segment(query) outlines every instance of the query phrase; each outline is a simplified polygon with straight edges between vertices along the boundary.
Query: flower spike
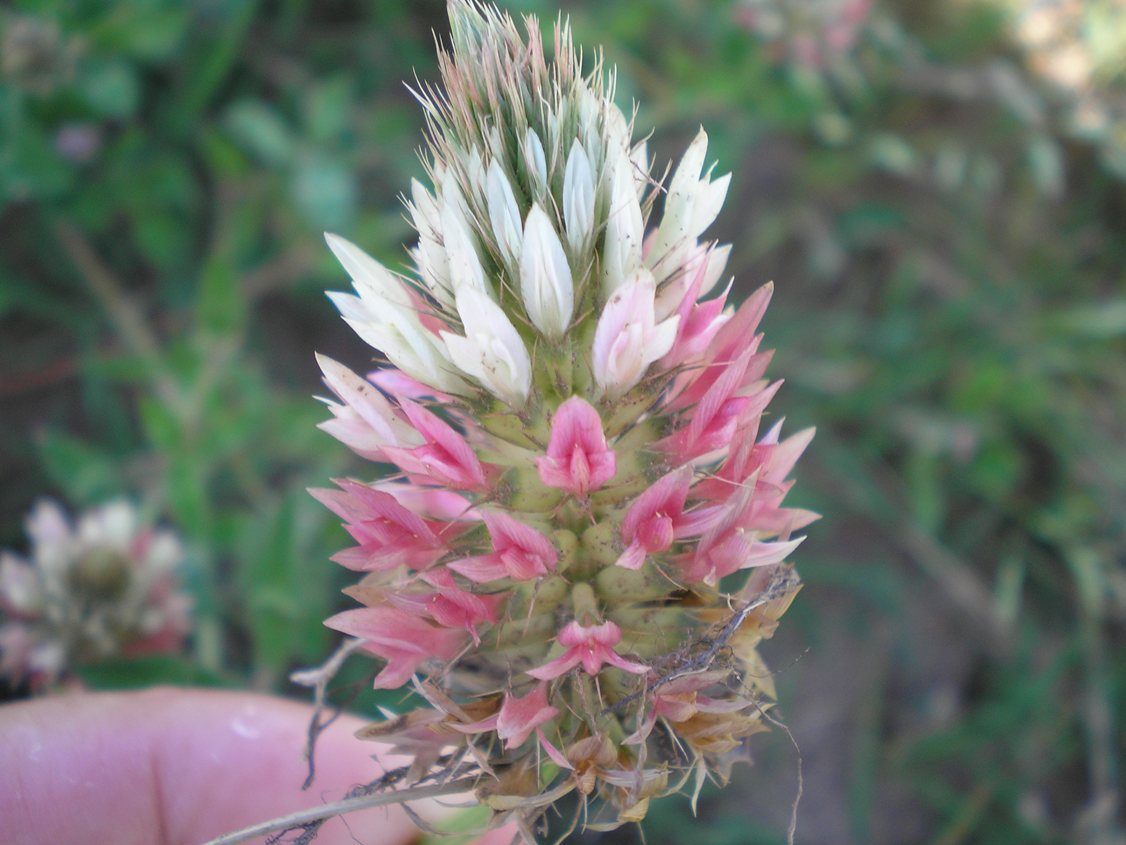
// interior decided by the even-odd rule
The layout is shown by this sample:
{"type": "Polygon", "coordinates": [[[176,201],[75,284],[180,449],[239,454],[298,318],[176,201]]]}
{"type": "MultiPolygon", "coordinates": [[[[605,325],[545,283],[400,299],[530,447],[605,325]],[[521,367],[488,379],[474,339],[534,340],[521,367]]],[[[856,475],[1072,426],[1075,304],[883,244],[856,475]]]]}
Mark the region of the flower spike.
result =
{"type": "Polygon", "coordinates": [[[726,778],[738,747],[761,729],[774,691],[757,650],[800,585],[788,560],[815,513],[787,505],[795,462],[809,444],[812,429],[784,438],[767,414],[782,382],[765,378],[771,355],[758,331],[773,289],[765,284],[738,306],[726,270],[732,247],[706,239],[726,197],[730,176],[716,176],[701,129],[662,185],[596,57],[587,73],[564,18],[546,43],[536,20],[517,21],[482,0],[449,0],[450,44],[439,52],[440,83],[418,92],[425,111],[427,183],[412,181],[407,212],[417,231],[413,279],[401,279],[341,237],[329,239],[356,292],[329,294],[349,324],[391,363],[364,378],[327,359],[320,360],[332,398],[324,428],[387,478],[370,483],[347,479],[313,494],[341,517],[355,544],[333,558],[362,577],[345,592],[360,605],[328,620],[381,662],[373,683],[386,689],[411,681],[427,705],[367,730],[413,754],[411,776],[439,780],[468,771],[496,823],[513,819],[533,842],[537,823],[563,795],[575,794],[601,828],[641,820],[651,802],[692,779],[726,778]]]}

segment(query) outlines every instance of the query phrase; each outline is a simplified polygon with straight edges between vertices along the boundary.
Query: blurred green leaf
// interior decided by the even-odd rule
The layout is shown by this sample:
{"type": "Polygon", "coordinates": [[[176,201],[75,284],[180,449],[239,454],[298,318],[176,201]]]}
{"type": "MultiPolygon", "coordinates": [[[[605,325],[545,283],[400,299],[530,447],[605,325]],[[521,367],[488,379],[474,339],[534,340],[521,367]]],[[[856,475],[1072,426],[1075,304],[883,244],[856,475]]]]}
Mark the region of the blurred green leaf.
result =
{"type": "Polygon", "coordinates": [[[232,137],[246,149],[265,163],[273,165],[281,165],[287,162],[293,152],[293,140],[290,131],[278,113],[264,102],[244,99],[232,105],[227,111],[224,122],[232,137]]]}
{"type": "MultiPolygon", "coordinates": [[[[59,195],[69,188],[73,180],[72,170],[56,153],[49,137],[34,123],[21,120],[19,125],[12,127],[13,133],[0,148],[0,207],[10,202],[35,199],[48,200],[59,195]]],[[[0,99],[5,91],[0,87],[0,99]]]]}
{"type": "Polygon", "coordinates": [[[112,52],[148,62],[161,62],[173,59],[182,46],[189,21],[190,7],[160,2],[141,2],[128,4],[119,3],[111,6],[105,18],[87,32],[87,36],[102,51],[112,52]]]}
{"type": "Polygon", "coordinates": [[[298,161],[293,177],[292,188],[294,200],[311,224],[323,230],[341,229],[346,227],[353,217],[356,204],[356,192],[353,175],[343,162],[316,154],[307,154],[298,161]]]}
{"type": "Polygon", "coordinates": [[[206,107],[239,57],[239,50],[253,21],[258,4],[256,0],[222,0],[211,6],[204,37],[197,37],[181,59],[184,72],[168,104],[168,124],[176,133],[195,128],[201,113],[206,107]]]}
{"type": "Polygon", "coordinates": [[[203,330],[213,335],[222,336],[236,330],[242,325],[246,312],[246,302],[240,287],[238,274],[226,253],[215,253],[205,265],[200,279],[199,300],[197,308],[197,317],[203,330]]]}
{"type": "Polygon", "coordinates": [[[47,472],[61,488],[67,492],[72,500],[81,503],[92,503],[121,494],[121,479],[118,465],[114,456],[76,438],[52,429],[46,429],[39,438],[39,450],[47,472]]]}
{"type": "Polygon", "coordinates": [[[312,86],[306,98],[306,121],[311,139],[318,144],[326,144],[339,140],[347,128],[352,109],[353,87],[351,78],[346,75],[339,75],[334,78],[320,82],[312,86]]]}
{"type": "Polygon", "coordinates": [[[101,59],[90,59],[79,72],[79,89],[84,101],[97,115],[114,118],[127,118],[135,113],[140,103],[140,85],[134,70],[128,63],[119,60],[101,59]]]}
{"type": "Polygon", "coordinates": [[[328,632],[320,622],[328,613],[328,581],[324,562],[308,554],[310,544],[325,521],[323,513],[304,491],[292,491],[278,504],[272,505],[244,524],[239,546],[242,563],[239,572],[241,590],[246,604],[256,664],[279,673],[290,667],[292,660],[318,660],[328,642],[328,632]]]}
{"type": "Polygon", "coordinates": [[[1126,335],[1126,299],[1114,299],[1097,305],[1081,306],[1069,309],[1058,316],[1058,320],[1066,330],[1077,335],[1098,339],[1112,339],[1126,335]]]}

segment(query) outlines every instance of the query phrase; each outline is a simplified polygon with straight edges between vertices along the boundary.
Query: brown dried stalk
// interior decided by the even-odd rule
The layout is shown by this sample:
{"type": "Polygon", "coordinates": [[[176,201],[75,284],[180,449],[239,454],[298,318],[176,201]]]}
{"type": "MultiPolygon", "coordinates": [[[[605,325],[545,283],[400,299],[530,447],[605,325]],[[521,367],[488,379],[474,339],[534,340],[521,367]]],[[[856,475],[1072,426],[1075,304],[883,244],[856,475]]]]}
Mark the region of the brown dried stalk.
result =
{"type": "Polygon", "coordinates": [[[477,785],[480,776],[471,776],[451,781],[383,792],[348,797],[339,801],[310,808],[250,826],[207,841],[204,845],[234,845],[268,834],[280,834],[299,829],[303,831],[300,841],[311,841],[310,832],[314,835],[319,826],[332,817],[364,809],[443,796],[470,791],[477,785]]]}

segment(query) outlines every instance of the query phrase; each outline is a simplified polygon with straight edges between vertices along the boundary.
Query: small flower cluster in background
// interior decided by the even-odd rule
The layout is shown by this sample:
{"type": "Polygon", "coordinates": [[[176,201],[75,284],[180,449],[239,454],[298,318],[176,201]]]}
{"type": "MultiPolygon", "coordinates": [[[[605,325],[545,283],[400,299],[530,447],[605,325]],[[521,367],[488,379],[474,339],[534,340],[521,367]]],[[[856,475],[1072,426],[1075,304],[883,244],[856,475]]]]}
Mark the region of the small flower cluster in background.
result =
{"type": "Polygon", "coordinates": [[[853,48],[868,21],[874,0],[741,0],[737,6],[736,19],[769,45],[778,58],[792,60],[810,69],[816,70],[846,54],[853,48]]]}
{"type": "Polygon", "coordinates": [[[1066,97],[1070,128],[1077,136],[1089,139],[1099,147],[1107,166],[1126,178],[1126,7],[1117,0],[993,0],[1005,11],[1016,40],[1022,49],[1032,71],[1053,85],[1066,97]]]}
{"type": "Polygon", "coordinates": [[[329,245],[352,278],[356,294],[329,293],[348,324],[391,363],[364,378],[328,358],[319,361],[335,398],[323,427],[362,457],[393,468],[387,479],[371,484],[348,479],[313,493],[343,520],[355,544],[333,558],[363,578],[345,591],[363,605],[327,620],[383,662],[374,686],[391,689],[413,682],[430,706],[374,726],[366,733],[415,752],[415,777],[475,769],[477,796],[500,819],[515,818],[531,843],[536,821],[568,793],[578,793],[583,823],[607,829],[645,817],[651,799],[714,778],[724,783],[772,704],[773,682],[756,649],[797,592],[798,578],[784,562],[816,514],[783,506],[791,470],[813,435],[810,429],[784,439],[766,409],[781,384],[764,378],[771,357],[757,331],[773,290],[765,285],[735,309],[723,277],[731,248],[703,238],[723,205],[730,179],[707,166],[707,136],[700,130],[664,186],[651,174],[646,142],[636,143],[598,63],[585,76],[567,24],[556,25],[550,63],[534,18],[523,35],[508,15],[468,0],[451,1],[452,49],[439,59],[443,85],[420,92],[429,127],[426,164],[434,189],[414,182],[408,209],[418,234],[414,278],[398,277],[345,239],[329,235],[329,245]]]}
{"type": "Polygon", "coordinates": [[[169,531],[146,526],[133,504],[119,500],[85,511],[73,522],[57,503],[42,500],[29,514],[26,525],[31,547],[26,558],[8,551],[0,553],[0,677],[14,687],[26,683],[34,690],[46,690],[66,679],[74,668],[110,658],[179,651],[190,629],[190,601],[180,588],[177,569],[184,555],[178,538],[169,531]]]}

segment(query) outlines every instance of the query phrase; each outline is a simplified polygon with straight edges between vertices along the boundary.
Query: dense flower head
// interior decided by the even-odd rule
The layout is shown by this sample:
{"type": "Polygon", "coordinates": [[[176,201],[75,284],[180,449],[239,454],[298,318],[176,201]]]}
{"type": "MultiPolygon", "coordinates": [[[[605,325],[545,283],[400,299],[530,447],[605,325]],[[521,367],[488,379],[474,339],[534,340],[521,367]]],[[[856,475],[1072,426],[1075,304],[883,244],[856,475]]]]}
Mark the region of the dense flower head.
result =
{"type": "Polygon", "coordinates": [[[760,723],[773,691],[756,649],[799,588],[787,558],[816,514],[784,506],[790,471],[813,432],[781,436],[781,423],[766,424],[767,405],[780,387],[763,376],[770,359],[756,331],[773,289],[765,285],[735,309],[721,280],[730,249],[706,239],[730,183],[707,166],[707,135],[700,130],[663,186],[651,174],[645,142],[636,143],[598,60],[585,76],[566,22],[556,24],[549,62],[537,21],[527,19],[525,36],[508,16],[471,0],[450,0],[451,48],[440,54],[441,85],[419,91],[429,128],[424,158],[431,184],[413,183],[406,205],[418,234],[411,276],[396,275],[339,236],[328,242],[352,278],[355,294],[329,294],[347,321],[387,362],[365,378],[322,356],[332,418],[322,426],[362,457],[387,468],[376,484],[345,479],[313,493],[341,517],[356,544],[335,559],[364,576],[348,593],[362,604],[327,621],[383,662],[374,685],[390,689],[412,681],[431,707],[368,733],[440,759],[480,767],[479,797],[502,818],[515,817],[530,842],[537,817],[568,791],[582,796],[589,822],[608,826],[642,818],[651,798],[712,775],[723,779],[760,723]]]}
{"type": "Polygon", "coordinates": [[[180,589],[176,571],[184,555],[179,541],[173,533],[145,525],[133,505],[119,500],[84,512],[73,523],[57,503],[41,500],[25,521],[31,547],[27,558],[5,551],[0,553],[0,676],[17,685],[26,681],[35,689],[47,689],[77,666],[109,657],[178,651],[190,629],[190,600],[180,589]]]}

